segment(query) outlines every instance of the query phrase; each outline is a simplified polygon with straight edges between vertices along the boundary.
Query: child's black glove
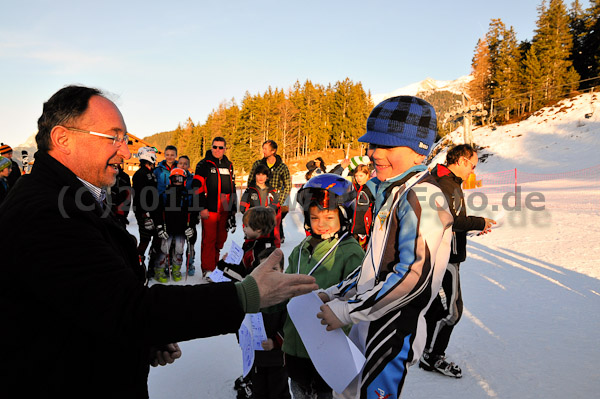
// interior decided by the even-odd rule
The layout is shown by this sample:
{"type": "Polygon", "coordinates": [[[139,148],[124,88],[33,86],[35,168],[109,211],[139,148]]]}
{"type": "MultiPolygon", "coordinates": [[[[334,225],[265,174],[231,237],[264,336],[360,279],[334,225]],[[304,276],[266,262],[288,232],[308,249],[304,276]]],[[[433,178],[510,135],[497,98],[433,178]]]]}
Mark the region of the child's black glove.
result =
{"type": "Polygon", "coordinates": [[[226,226],[226,230],[232,233],[235,233],[236,229],[236,222],[235,213],[231,212],[227,220],[226,226]]]}

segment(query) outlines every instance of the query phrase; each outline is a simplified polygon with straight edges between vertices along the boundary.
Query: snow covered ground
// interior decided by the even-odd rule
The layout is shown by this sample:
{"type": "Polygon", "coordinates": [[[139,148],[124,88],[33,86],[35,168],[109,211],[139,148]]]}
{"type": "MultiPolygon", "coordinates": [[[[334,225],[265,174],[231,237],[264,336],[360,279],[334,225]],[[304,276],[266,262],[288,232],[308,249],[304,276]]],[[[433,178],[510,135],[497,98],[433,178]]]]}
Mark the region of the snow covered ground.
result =
{"type": "MultiPolygon", "coordinates": [[[[600,371],[596,368],[600,353],[600,180],[592,175],[582,191],[552,179],[535,188],[551,195],[552,201],[565,204],[581,202],[583,196],[593,207],[548,206],[545,210],[524,210],[518,211],[483,209],[477,213],[501,217],[502,225],[486,236],[470,238],[468,258],[461,266],[462,287],[465,306],[463,317],[455,329],[446,355],[463,368],[463,378],[456,380],[413,367],[409,370],[402,398],[413,399],[437,397],[472,399],[489,398],[595,398],[600,393],[600,371]]],[[[556,173],[581,169],[600,164],[600,114],[596,113],[589,119],[584,117],[597,102],[588,94],[569,101],[566,113],[559,107],[516,125],[505,126],[493,131],[486,128],[475,130],[474,137],[492,156],[478,168],[478,172],[489,173],[517,168],[530,173],[556,173]]],[[[241,355],[234,335],[221,336],[181,343],[183,357],[171,365],[150,370],[149,385],[151,398],[235,398],[233,382],[241,373],[241,355]]],[[[281,248],[288,255],[303,237],[301,212],[292,211],[285,220],[286,241],[281,248]]],[[[242,242],[242,233],[239,227],[224,246],[229,247],[231,241],[242,242]]],[[[188,317],[202,317],[202,307],[218,304],[198,304],[198,313],[188,317]]],[[[135,235],[137,228],[133,219],[129,229],[135,235]]],[[[195,275],[187,283],[196,283],[201,280],[195,275]]]]}

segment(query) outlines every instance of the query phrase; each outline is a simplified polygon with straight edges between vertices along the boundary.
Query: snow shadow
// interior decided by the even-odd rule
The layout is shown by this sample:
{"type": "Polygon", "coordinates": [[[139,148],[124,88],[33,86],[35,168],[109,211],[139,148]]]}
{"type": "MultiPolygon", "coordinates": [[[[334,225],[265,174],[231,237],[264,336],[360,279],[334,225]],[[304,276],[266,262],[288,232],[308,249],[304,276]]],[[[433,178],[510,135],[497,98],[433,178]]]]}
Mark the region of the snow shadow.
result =
{"type": "Polygon", "coordinates": [[[455,329],[446,356],[463,368],[463,379],[457,380],[413,367],[409,372],[403,398],[422,398],[444,395],[451,397],[476,398],[581,398],[595,397],[600,387],[600,373],[595,365],[600,353],[600,280],[530,256],[509,248],[493,248],[471,241],[468,246],[468,259],[460,266],[461,282],[465,308],[462,319],[455,329]]]}

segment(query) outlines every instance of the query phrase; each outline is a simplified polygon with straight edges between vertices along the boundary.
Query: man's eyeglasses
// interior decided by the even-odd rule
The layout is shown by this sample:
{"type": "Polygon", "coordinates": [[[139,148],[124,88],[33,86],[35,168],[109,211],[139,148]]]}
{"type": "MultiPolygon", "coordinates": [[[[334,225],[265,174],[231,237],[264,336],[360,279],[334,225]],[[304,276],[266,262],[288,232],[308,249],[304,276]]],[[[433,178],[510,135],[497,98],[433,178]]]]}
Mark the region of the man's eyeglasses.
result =
{"type": "Polygon", "coordinates": [[[467,158],[465,157],[463,157],[465,160],[471,164],[471,169],[474,170],[475,170],[476,166],[474,163],[467,158]]]}
{"type": "Polygon", "coordinates": [[[224,150],[226,148],[223,146],[217,146],[213,145],[212,148],[213,149],[218,150],[216,149],[220,150],[224,150]]]}
{"type": "Polygon", "coordinates": [[[65,127],[66,129],[77,132],[84,133],[100,137],[111,139],[113,146],[118,147],[123,143],[128,144],[129,138],[126,133],[121,136],[119,134],[111,135],[91,131],[72,127],[65,127]]]}

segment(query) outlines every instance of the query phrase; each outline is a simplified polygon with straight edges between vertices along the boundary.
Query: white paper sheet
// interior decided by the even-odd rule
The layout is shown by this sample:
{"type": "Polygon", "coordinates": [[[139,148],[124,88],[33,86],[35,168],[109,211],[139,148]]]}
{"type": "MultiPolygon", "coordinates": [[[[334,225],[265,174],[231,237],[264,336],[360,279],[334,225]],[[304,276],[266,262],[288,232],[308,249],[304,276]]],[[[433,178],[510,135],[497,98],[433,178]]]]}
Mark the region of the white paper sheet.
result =
{"type": "Polygon", "coordinates": [[[221,270],[217,268],[215,270],[210,273],[209,277],[211,281],[215,283],[220,282],[228,282],[232,280],[230,279],[224,275],[222,270],[221,270]]]}
{"type": "Polygon", "coordinates": [[[260,351],[264,350],[261,344],[263,341],[267,340],[266,330],[265,330],[263,317],[261,312],[254,314],[247,314],[245,317],[250,319],[251,331],[252,334],[253,348],[260,351]]]}
{"type": "Polygon", "coordinates": [[[239,338],[239,343],[242,353],[243,373],[244,377],[251,370],[255,356],[254,350],[263,350],[261,343],[267,339],[266,332],[264,326],[264,321],[261,313],[257,313],[253,314],[246,314],[238,332],[239,338]]]}
{"type": "Polygon", "coordinates": [[[320,311],[320,307],[323,303],[316,293],[312,292],[308,294],[294,298],[287,305],[288,313],[301,337],[304,344],[315,367],[321,376],[336,392],[341,393],[362,369],[365,362],[364,356],[354,344],[348,338],[340,328],[333,331],[327,331],[326,326],[322,325],[316,315],[320,311]]]}
{"type": "Polygon", "coordinates": [[[241,348],[242,352],[242,357],[243,375],[244,377],[248,374],[251,369],[254,362],[254,350],[252,340],[252,336],[250,328],[246,323],[245,319],[243,323],[242,323],[238,332],[239,338],[239,344],[241,348]]]}
{"type": "Polygon", "coordinates": [[[243,258],[244,253],[241,247],[233,241],[232,241],[230,249],[227,256],[225,260],[226,263],[237,265],[241,263],[243,258]]]}

